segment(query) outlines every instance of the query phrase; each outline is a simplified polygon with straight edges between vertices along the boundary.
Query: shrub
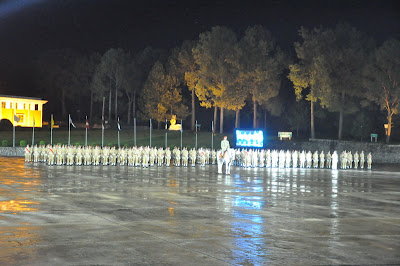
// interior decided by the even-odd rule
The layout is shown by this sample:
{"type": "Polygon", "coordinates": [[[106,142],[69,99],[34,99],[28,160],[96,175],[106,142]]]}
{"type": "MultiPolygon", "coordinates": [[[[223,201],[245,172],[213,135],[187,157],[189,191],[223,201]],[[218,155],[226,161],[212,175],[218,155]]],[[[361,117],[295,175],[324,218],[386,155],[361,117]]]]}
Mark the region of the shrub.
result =
{"type": "Polygon", "coordinates": [[[8,145],[8,140],[2,140],[2,145],[3,147],[7,147],[8,145]]]}
{"type": "Polygon", "coordinates": [[[20,143],[20,147],[26,147],[27,145],[27,141],[25,140],[21,140],[20,143]]]}
{"type": "Polygon", "coordinates": [[[45,145],[46,144],[45,141],[41,140],[39,143],[39,145],[45,145]]]}
{"type": "Polygon", "coordinates": [[[76,141],[75,146],[80,146],[80,144],[81,143],[77,142],[76,141]]]}
{"type": "Polygon", "coordinates": [[[108,143],[107,146],[112,147],[115,145],[112,143],[108,143]]]}

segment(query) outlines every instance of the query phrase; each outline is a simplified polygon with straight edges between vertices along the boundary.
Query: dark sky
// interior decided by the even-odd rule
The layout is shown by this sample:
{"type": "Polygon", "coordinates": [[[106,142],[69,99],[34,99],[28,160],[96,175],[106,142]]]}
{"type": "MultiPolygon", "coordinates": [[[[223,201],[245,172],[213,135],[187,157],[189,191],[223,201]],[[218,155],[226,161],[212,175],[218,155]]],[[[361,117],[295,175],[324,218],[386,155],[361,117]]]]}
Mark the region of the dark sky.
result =
{"type": "Polygon", "coordinates": [[[0,85],[4,83],[9,90],[19,91],[29,86],[31,62],[41,53],[49,49],[62,48],[71,48],[85,52],[94,50],[102,53],[112,47],[120,47],[134,52],[148,45],[163,48],[169,48],[179,44],[186,39],[196,39],[200,33],[209,29],[215,25],[226,25],[241,33],[248,25],[263,24],[272,31],[284,48],[289,49],[298,36],[297,31],[301,26],[312,27],[320,25],[331,26],[340,21],[345,21],[370,35],[380,42],[391,37],[400,38],[400,11],[398,1],[303,1],[299,0],[287,1],[232,1],[148,1],[126,0],[8,0],[0,2],[0,85]]]}

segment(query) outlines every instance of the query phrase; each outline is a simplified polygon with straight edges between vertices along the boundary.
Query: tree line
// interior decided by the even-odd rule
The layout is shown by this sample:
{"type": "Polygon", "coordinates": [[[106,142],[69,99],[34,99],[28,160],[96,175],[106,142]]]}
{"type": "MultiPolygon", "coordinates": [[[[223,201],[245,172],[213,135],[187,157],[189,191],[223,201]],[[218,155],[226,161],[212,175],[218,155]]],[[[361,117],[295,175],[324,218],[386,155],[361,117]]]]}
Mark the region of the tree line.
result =
{"type": "Polygon", "coordinates": [[[159,124],[175,115],[180,119],[190,118],[191,129],[195,130],[196,111],[212,108],[215,128],[219,120],[219,131],[224,132],[224,112],[235,113],[235,127],[239,127],[242,108],[251,106],[252,127],[260,127],[260,116],[263,112],[280,118],[283,124],[292,130],[309,128],[311,139],[316,137],[316,123],[319,113],[328,113],[332,118],[336,113],[337,138],[342,140],[345,118],[350,114],[357,114],[352,132],[355,137],[366,133],[357,129],[368,125],[366,113],[380,109],[385,116],[388,127],[386,142],[390,141],[394,115],[399,111],[400,81],[400,42],[392,38],[379,45],[368,35],[345,23],[339,23],[334,27],[300,28],[298,41],[294,43],[294,52],[284,51],[270,31],[259,25],[249,27],[240,34],[225,26],[216,26],[200,34],[198,39],[184,41],[181,45],[168,50],[147,47],[136,53],[117,48],[111,48],[103,54],[95,52],[82,54],[70,49],[54,50],[42,54],[37,60],[37,82],[45,95],[54,101],[52,109],[65,117],[69,111],[77,110],[88,115],[90,120],[99,120],[104,98],[106,107],[106,120],[113,125],[119,116],[128,124],[132,124],[135,117],[156,120],[159,124]],[[295,101],[284,97],[289,92],[295,96],[295,101]]]}

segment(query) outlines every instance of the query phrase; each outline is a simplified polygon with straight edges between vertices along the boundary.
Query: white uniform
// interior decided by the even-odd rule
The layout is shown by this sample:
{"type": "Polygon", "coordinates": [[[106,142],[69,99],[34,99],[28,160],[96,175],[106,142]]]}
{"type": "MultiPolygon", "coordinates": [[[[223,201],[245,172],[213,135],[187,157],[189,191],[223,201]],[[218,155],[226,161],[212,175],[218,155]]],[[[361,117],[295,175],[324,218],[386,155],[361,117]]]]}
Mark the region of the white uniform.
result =
{"type": "Polygon", "coordinates": [[[332,159],[332,155],[331,155],[330,151],[329,151],[326,157],[327,157],[327,161],[326,159],[327,164],[327,168],[331,168],[332,159]]]}
{"type": "Polygon", "coordinates": [[[81,166],[82,164],[82,147],[80,146],[78,146],[76,150],[76,152],[75,161],[76,165],[81,166]]]}
{"type": "Polygon", "coordinates": [[[371,170],[372,166],[372,156],[371,151],[367,156],[367,165],[369,170],[371,170]]]}
{"type": "Polygon", "coordinates": [[[253,168],[258,167],[258,154],[257,150],[253,150],[251,158],[251,165],[253,168]]]}
{"type": "Polygon", "coordinates": [[[293,168],[297,168],[298,164],[298,152],[295,150],[292,154],[292,156],[293,168]]]}
{"type": "MultiPolygon", "coordinates": [[[[214,148],[211,152],[211,160],[212,164],[216,164],[217,156],[217,154],[214,148]]],[[[196,156],[196,152],[195,151],[194,156],[196,156]]]]}
{"type": "Polygon", "coordinates": [[[300,155],[300,168],[305,168],[306,155],[304,150],[303,150],[300,155]]]}
{"type": "Polygon", "coordinates": [[[312,154],[310,150],[306,155],[306,162],[307,168],[311,168],[312,164],[312,154]]]}
{"type": "Polygon", "coordinates": [[[282,149],[279,153],[279,168],[284,168],[285,166],[285,156],[286,158],[285,153],[282,149]]]}
{"type": "Polygon", "coordinates": [[[291,156],[292,158],[291,153],[288,149],[286,153],[285,166],[286,168],[290,168],[291,164],[291,156]]]}
{"type": "Polygon", "coordinates": [[[31,162],[32,153],[31,149],[29,145],[28,144],[25,148],[25,162],[31,162]]]}
{"type": "Polygon", "coordinates": [[[188,163],[188,150],[185,148],[184,147],[181,153],[182,159],[182,165],[185,167],[187,167],[188,163]]]}
{"type": "Polygon", "coordinates": [[[166,166],[170,167],[168,166],[170,166],[171,156],[171,151],[169,147],[168,146],[165,152],[165,162],[166,166]]]}
{"type": "Polygon", "coordinates": [[[320,156],[319,154],[320,158],[319,162],[320,160],[320,168],[324,168],[325,160],[325,156],[323,151],[321,151],[320,156]]]}
{"type": "Polygon", "coordinates": [[[359,159],[359,155],[357,151],[356,150],[356,154],[355,152],[353,159],[354,157],[354,168],[357,169],[358,169],[359,159]]]}
{"type": "Polygon", "coordinates": [[[364,168],[365,160],[365,156],[363,150],[360,154],[360,168],[363,169],[364,168]]]}
{"type": "Polygon", "coordinates": [[[336,151],[334,151],[334,153],[332,155],[332,170],[337,170],[338,159],[338,155],[336,151]]]}
{"type": "Polygon", "coordinates": [[[318,168],[318,163],[319,163],[318,159],[319,161],[319,156],[318,151],[315,151],[313,155],[313,168],[318,168]]]}

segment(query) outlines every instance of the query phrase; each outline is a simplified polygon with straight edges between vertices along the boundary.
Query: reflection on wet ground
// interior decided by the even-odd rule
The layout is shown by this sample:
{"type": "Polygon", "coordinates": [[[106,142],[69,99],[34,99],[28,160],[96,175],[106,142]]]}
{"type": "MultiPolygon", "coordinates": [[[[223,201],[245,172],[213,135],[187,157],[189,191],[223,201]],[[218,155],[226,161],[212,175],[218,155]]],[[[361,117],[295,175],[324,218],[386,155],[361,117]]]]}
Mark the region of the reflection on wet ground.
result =
{"type": "Polygon", "coordinates": [[[382,166],[373,171],[348,170],[336,171],[317,169],[253,169],[233,168],[230,176],[216,174],[216,166],[189,168],[154,168],[110,167],[46,166],[42,164],[24,164],[22,158],[0,158],[0,265],[21,264],[59,265],[64,264],[142,264],[191,265],[340,264],[400,264],[400,172],[388,166],[382,166]]]}

